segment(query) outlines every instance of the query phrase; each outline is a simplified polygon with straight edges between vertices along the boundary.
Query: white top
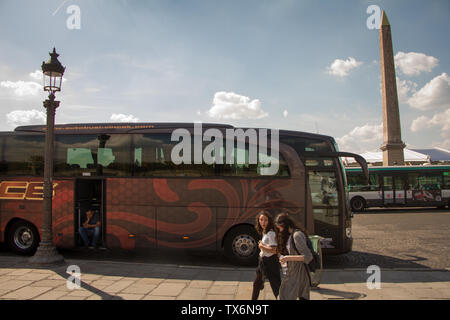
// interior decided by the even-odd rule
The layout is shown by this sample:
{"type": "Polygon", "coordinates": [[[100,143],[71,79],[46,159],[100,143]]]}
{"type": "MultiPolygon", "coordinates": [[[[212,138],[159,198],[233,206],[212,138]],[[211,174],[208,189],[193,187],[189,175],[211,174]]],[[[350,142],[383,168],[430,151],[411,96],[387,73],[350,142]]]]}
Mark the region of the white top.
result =
{"type": "MultiPolygon", "coordinates": [[[[276,248],[277,244],[276,235],[274,231],[270,231],[267,233],[263,234],[262,238],[262,242],[264,245],[273,247],[274,245],[276,248]]],[[[261,248],[260,255],[262,257],[269,257],[273,255],[275,253],[272,253],[265,251],[262,249],[261,248]]]]}

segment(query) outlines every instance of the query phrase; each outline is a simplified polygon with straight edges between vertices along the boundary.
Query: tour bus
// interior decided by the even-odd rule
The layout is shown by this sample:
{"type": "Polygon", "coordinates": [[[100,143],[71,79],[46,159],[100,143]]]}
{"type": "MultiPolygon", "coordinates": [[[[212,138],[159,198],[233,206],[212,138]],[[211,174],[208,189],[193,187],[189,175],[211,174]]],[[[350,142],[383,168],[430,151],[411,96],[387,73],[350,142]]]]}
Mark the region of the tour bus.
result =
{"type": "MultiPolygon", "coordinates": [[[[350,212],[346,190],[346,176],[340,157],[354,157],[367,173],[367,163],[358,155],[338,151],[334,139],[329,136],[294,131],[240,128],[226,125],[186,123],[97,123],[55,125],[52,215],[52,228],[55,245],[60,248],[73,248],[83,245],[78,231],[88,208],[100,212],[102,224],[100,245],[108,249],[138,250],[143,249],[222,250],[234,263],[249,264],[256,262],[258,254],[258,236],[254,228],[255,217],[260,210],[268,210],[273,216],[284,211],[311,233],[321,236],[324,253],[343,253],[351,250],[352,245],[350,212]],[[194,153],[196,159],[199,152],[211,157],[190,162],[185,159],[194,153]],[[253,142],[255,134],[260,138],[266,136],[266,141],[253,142]],[[210,147],[212,139],[220,143],[220,148],[210,147]],[[192,135],[192,139],[180,138],[185,133],[192,135]],[[258,150],[258,156],[251,161],[254,150],[258,150]]],[[[6,242],[13,251],[22,254],[32,254],[38,247],[42,218],[45,125],[19,126],[12,132],[0,132],[0,241],[6,242]]]]}
{"type": "Polygon", "coordinates": [[[390,207],[395,206],[404,207],[435,206],[441,208],[445,208],[446,204],[450,208],[450,165],[424,165],[422,166],[407,166],[373,167],[369,167],[369,185],[366,181],[362,172],[359,168],[346,168],[350,200],[350,204],[353,211],[362,211],[366,208],[373,207],[390,207]]]}

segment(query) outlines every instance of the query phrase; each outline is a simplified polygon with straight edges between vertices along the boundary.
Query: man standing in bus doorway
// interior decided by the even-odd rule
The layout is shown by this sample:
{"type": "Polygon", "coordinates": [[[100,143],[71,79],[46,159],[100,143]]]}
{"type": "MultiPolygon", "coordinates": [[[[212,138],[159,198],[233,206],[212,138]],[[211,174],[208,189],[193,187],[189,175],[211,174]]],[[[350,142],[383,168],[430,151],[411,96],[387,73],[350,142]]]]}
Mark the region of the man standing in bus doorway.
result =
{"type": "Polygon", "coordinates": [[[92,249],[93,248],[97,248],[97,243],[100,236],[101,228],[101,222],[99,212],[89,209],[86,213],[86,217],[79,229],[79,232],[82,239],[85,247],[92,249]],[[91,246],[89,246],[90,241],[89,240],[90,236],[92,239],[91,246]]]}

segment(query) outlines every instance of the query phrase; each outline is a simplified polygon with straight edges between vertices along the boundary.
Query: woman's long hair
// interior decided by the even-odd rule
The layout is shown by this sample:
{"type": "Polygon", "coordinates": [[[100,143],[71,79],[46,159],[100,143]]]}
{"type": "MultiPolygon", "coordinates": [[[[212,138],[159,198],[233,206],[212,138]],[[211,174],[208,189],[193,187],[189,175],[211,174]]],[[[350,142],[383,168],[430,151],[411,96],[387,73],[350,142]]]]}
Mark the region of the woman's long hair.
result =
{"type": "Polygon", "coordinates": [[[263,210],[256,215],[255,222],[255,228],[259,235],[261,236],[265,233],[269,232],[270,230],[274,230],[275,232],[274,222],[272,216],[268,211],[264,210],[263,210]],[[259,218],[263,215],[266,216],[268,219],[268,224],[265,230],[262,228],[259,222],[259,218]]]}
{"type": "Polygon", "coordinates": [[[296,225],[292,219],[291,219],[287,213],[281,213],[276,217],[275,221],[275,225],[279,225],[283,227],[283,231],[281,231],[277,232],[278,238],[277,252],[281,255],[288,255],[287,246],[288,240],[291,234],[288,229],[291,228],[294,230],[297,229],[303,232],[307,237],[308,235],[305,229],[296,225]]]}

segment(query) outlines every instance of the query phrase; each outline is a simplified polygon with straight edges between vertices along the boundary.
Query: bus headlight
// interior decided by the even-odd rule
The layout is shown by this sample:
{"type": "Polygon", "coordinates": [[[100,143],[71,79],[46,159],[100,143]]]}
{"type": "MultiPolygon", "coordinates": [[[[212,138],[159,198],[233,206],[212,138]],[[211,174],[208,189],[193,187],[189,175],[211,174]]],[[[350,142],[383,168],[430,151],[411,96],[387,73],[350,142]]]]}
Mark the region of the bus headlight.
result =
{"type": "Polygon", "coordinates": [[[352,232],[351,227],[347,227],[346,230],[346,236],[347,238],[351,238],[352,236],[352,232]]]}

